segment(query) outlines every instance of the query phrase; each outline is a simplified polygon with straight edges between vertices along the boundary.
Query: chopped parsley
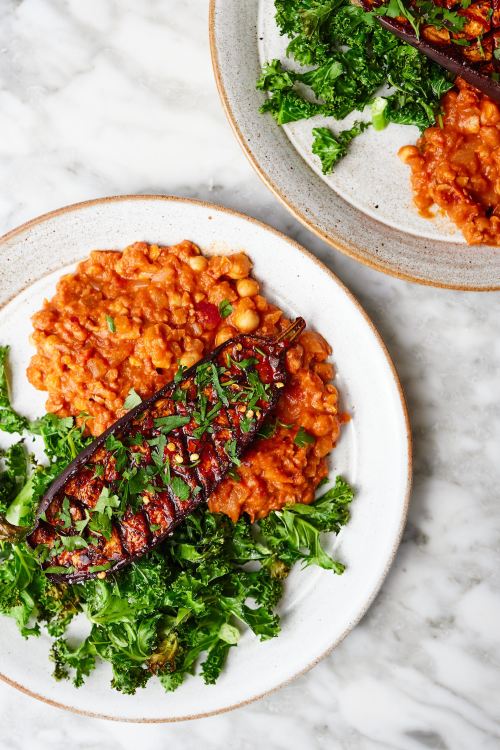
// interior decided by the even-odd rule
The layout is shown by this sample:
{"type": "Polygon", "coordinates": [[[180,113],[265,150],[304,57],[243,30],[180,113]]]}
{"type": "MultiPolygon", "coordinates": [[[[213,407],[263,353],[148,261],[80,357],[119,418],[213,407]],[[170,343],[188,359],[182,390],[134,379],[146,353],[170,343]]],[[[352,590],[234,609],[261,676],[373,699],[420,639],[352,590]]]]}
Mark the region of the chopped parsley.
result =
{"type": "Polygon", "coordinates": [[[254,419],[245,415],[240,421],[240,427],[243,433],[249,433],[252,429],[255,423],[254,419]]]}
{"type": "Polygon", "coordinates": [[[111,494],[108,487],[104,487],[101,492],[96,505],[92,508],[88,526],[92,531],[103,536],[108,540],[111,536],[111,531],[112,525],[111,520],[113,515],[113,511],[121,507],[121,502],[117,495],[111,494]]]}
{"type": "Polygon", "coordinates": [[[163,434],[165,435],[174,430],[187,424],[192,418],[189,416],[169,415],[171,416],[156,418],[154,421],[155,427],[160,428],[163,434]]]}
{"type": "Polygon", "coordinates": [[[259,359],[252,357],[241,360],[232,360],[232,363],[238,368],[244,370],[248,369],[250,367],[259,363],[259,359]]]}
{"type": "Polygon", "coordinates": [[[78,535],[74,535],[70,536],[61,535],[60,538],[62,545],[65,549],[69,551],[73,551],[79,549],[83,549],[88,546],[88,542],[82,537],[78,535]]]}
{"type": "Polygon", "coordinates": [[[50,566],[45,569],[45,574],[69,574],[74,572],[74,566],[50,566]]]}
{"type": "Polygon", "coordinates": [[[220,382],[218,369],[215,363],[211,363],[210,366],[211,377],[213,386],[219,398],[224,405],[227,406],[229,405],[228,397],[224,391],[220,382]]]}
{"type": "Polygon", "coordinates": [[[233,308],[230,302],[226,299],[225,299],[220,302],[218,307],[220,316],[224,319],[228,317],[233,311],[233,308]]]}
{"type": "Polygon", "coordinates": [[[124,443],[113,434],[112,434],[107,437],[105,444],[105,449],[111,453],[115,460],[115,468],[119,473],[126,465],[128,460],[127,449],[124,443]]]}
{"type": "Polygon", "coordinates": [[[69,497],[65,496],[62,501],[61,508],[58,514],[58,518],[62,523],[63,528],[68,529],[72,524],[72,520],[70,512],[70,502],[69,497]]]}
{"type": "Polygon", "coordinates": [[[89,567],[89,571],[93,573],[98,572],[104,571],[108,570],[111,566],[111,564],[109,563],[103,563],[103,564],[92,566],[89,567]]]}
{"type": "MultiPolygon", "coordinates": [[[[405,18],[413,29],[417,38],[419,38],[422,26],[431,26],[437,29],[445,29],[451,33],[458,33],[463,31],[467,18],[456,11],[436,4],[433,0],[414,0],[410,2],[403,0],[389,0],[373,10],[374,15],[386,16],[390,18],[405,18]]],[[[470,0],[462,0],[461,7],[466,9],[470,4],[470,0]]]]}
{"type": "Polygon", "coordinates": [[[235,466],[240,466],[241,462],[237,455],[237,443],[236,439],[232,439],[225,442],[224,449],[231,461],[235,466]]]}
{"type": "Polygon", "coordinates": [[[258,374],[255,370],[247,372],[247,378],[249,383],[248,398],[248,408],[253,409],[261,400],[265,402],[269,402],[269,386],[261,381],[258,374]]]}
{"type": "Polygon", "coordinates": [[[175,374],[173,381],[176,385],[177,384],[181,382],[183,378],[184,372],[186,369],[183,365],[179,364],[178,368],[175,374]]]}
{"type": "Polygon", "coordinates": [[[294,438],[294,442],[297,446],[301,447],[305,447],[306,445],[315,443],[315,437],[306,431],[301,425],[294,438]]]}
{"type": "Polygon", "coordinates": [[[116,328],[114,319],[110,316],[106,314],[106,318],[107,326],[108,328],[111,333],[115,333],[116,332],[116,328]]]}
{"type": "Polygon", "coordinates": [[[170,485],[174,493],[181,501],[185,501],[189,499],[191,492],[189,485],[181,478],[177,476],[173,476],[171,480],[170,485]]]}

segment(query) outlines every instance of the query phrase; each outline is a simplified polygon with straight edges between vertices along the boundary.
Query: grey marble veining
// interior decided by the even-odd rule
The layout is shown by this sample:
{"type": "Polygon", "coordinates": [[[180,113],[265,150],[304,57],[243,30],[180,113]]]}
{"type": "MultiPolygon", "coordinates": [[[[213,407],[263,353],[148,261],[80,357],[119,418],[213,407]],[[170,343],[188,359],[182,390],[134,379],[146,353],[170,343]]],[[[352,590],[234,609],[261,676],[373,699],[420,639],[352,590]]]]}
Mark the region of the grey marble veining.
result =
{"type": "Polygon", "coordinates": [[[120,193],[159,192],[202,198],[236,208],[272,224],[309,247],[340,276],[361,301],[382,334],[399,371],[408,400],[415,441],[415,479],[409,522],[399,554],[378,598],[358,628],[320,666],[277,693],[231,714],[173,726],[132,726],[89,720],[46,707],[0,683],[0,747],[10,750],[112,749],[117,750],[173,748],[301,750],[305,749],[484,750],[500,749],[500,383],[499,295],[450,292],[400,282],[360,266],[329,249],[289,216],[253,173],[226,123],[213,81],[208,46],[206,0],[0,0],[0,231],[5,231],[38,214],[78,200],[120,193]]]}

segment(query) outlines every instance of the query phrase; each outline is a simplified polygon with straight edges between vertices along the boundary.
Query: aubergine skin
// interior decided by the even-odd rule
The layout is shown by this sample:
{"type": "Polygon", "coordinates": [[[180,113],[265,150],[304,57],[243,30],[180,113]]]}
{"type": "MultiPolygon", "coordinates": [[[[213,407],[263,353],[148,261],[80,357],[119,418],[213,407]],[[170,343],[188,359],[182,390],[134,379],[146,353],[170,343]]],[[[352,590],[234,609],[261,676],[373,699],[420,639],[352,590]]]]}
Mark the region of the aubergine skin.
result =
{"type": "Polygon", "coordinates": [[[163,541],[191,513],[210,496],[255,439],[262,424],[274,408],[286,383],[285,353],[306,325],[299,317],[285,332],[275,339],[254,335],[242,335],[227,341],[117,421],[75,458],[52,484],[38,506],[34,527],[26,539],[39,555],[42,567],[53,580],[75,583],[117,571],[140,557],[163,541]],[[104,508],[105,526],[95,526],[94,518],[102,519],[102,504],[110,499],[115,504],[104,508]],[[130,483],[139,477],[146,483],[130,495],[130,483]]]}

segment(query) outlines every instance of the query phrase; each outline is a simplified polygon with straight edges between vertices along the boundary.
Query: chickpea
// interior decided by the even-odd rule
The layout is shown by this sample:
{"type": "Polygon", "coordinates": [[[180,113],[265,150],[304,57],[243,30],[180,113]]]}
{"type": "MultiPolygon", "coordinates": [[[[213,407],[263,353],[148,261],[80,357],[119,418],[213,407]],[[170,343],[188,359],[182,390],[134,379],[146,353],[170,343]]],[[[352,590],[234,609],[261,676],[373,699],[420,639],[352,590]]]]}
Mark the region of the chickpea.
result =
{"type": "Polygon", "coordinates": [[[230,257],[230,267],[226,275],[230,278],[235,280],[247,277],[251,269],[252,264],[248,257],[243,253],[239,253],[230,257]]]}
{"type": "Polygon", "coordinates": [[[201,255],[197,255],[189,258],[188,263],[192,270],[196,272],[201,272],[205,270],[208,266],[208,262],[206,258],[201,255]]]}
{"type": "Polygon", "coordinates": [[[419,152],[417,147],[408,145],[400,148],[398,152],[399,157],[405,164],[409,162],[413,157],[419,156],[419,152]]]}
{"type": "Polygon", "coordinates": [[[193,352],[186,352],[180,357],[179,362],[183,367],[189,368],[195,364],[199,361],[200,357],[197,353],[193,352]]]}
{"type": "Polygon", "coordinates": [[[234,324],[239,331],[243,333],[250,333],[256,330],[260,323],[260,317],[256,310],[250,308],[237,310],[233,317],[234,324]]]}
{"type": "Polygon", "coordinates": [[[500,112],[498,107],[494,103],[484,99],[481,103],[481,115],[480,113],[481,124],[486,125],[495,125],[499,122],[500,118],[500,112]]]}
{"type": "Polygon", "coordinates": [[[154,261],[158,259],[160,255],[160,249],[157,244],[153,244],[152,246],[151,244],[149,251],[149,255],[151,260],[154,261]]]}
{"type": "Polygon", "coordinates": [[[215,338],[215,345],[218,346],[222,344],[231,338],[235,335],[235,329],[230,326],[225,326],[218,331],[215,338]]]}
{"type": "Polygon", "coordinates": [[[500,144],[500,131],[498,127],[490,126],[482,126],[480,131],[483,142],[488,146],[492,148],[497,148],[500,144]]]}
{"type": "Polygon", "coordinates": [[[257,281],[253,279],[249,278],[244,278],[238,280],[236,284],[237,291],[240,297],[249,297],[257,295],[259,291],[259,285],[257,281]]]}
{"type": "Polygon", "coordinates": [[[431,42],[439,44],[448,43],[450,42],[450,35],[449,31],[443,28],[438,28],[431,26],[426,26],[423,30],[423,34],[424,38],[431,42]]]}
{"type": "Polygon", "coordinates": [[[470,134],[475,134],[479,133],[480,127],[480,120],[478,115],[472,114],[460,119],[459,125],[461,131],[470,134]]]}

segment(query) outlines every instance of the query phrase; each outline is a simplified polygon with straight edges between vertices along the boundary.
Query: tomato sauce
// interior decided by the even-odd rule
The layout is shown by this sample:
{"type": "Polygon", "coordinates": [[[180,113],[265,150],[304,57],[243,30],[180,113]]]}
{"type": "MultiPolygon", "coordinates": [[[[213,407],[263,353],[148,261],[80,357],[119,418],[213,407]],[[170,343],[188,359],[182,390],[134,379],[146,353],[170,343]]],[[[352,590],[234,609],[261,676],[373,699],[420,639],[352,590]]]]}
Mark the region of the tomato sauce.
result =
{"type": "Polygon", "coordinates": [[[442,100],[443,114],[443,126],[427,128],[415,146],[406,146],[399,150],[399,156],[411,169],[411,178],[415,204],[423,216],[431,218],[435,207],[443,211],[460,229],[469,244],[500,245],[500,108],[494,101],[458,77],[455,88],[446,93],[442,100]]]}

